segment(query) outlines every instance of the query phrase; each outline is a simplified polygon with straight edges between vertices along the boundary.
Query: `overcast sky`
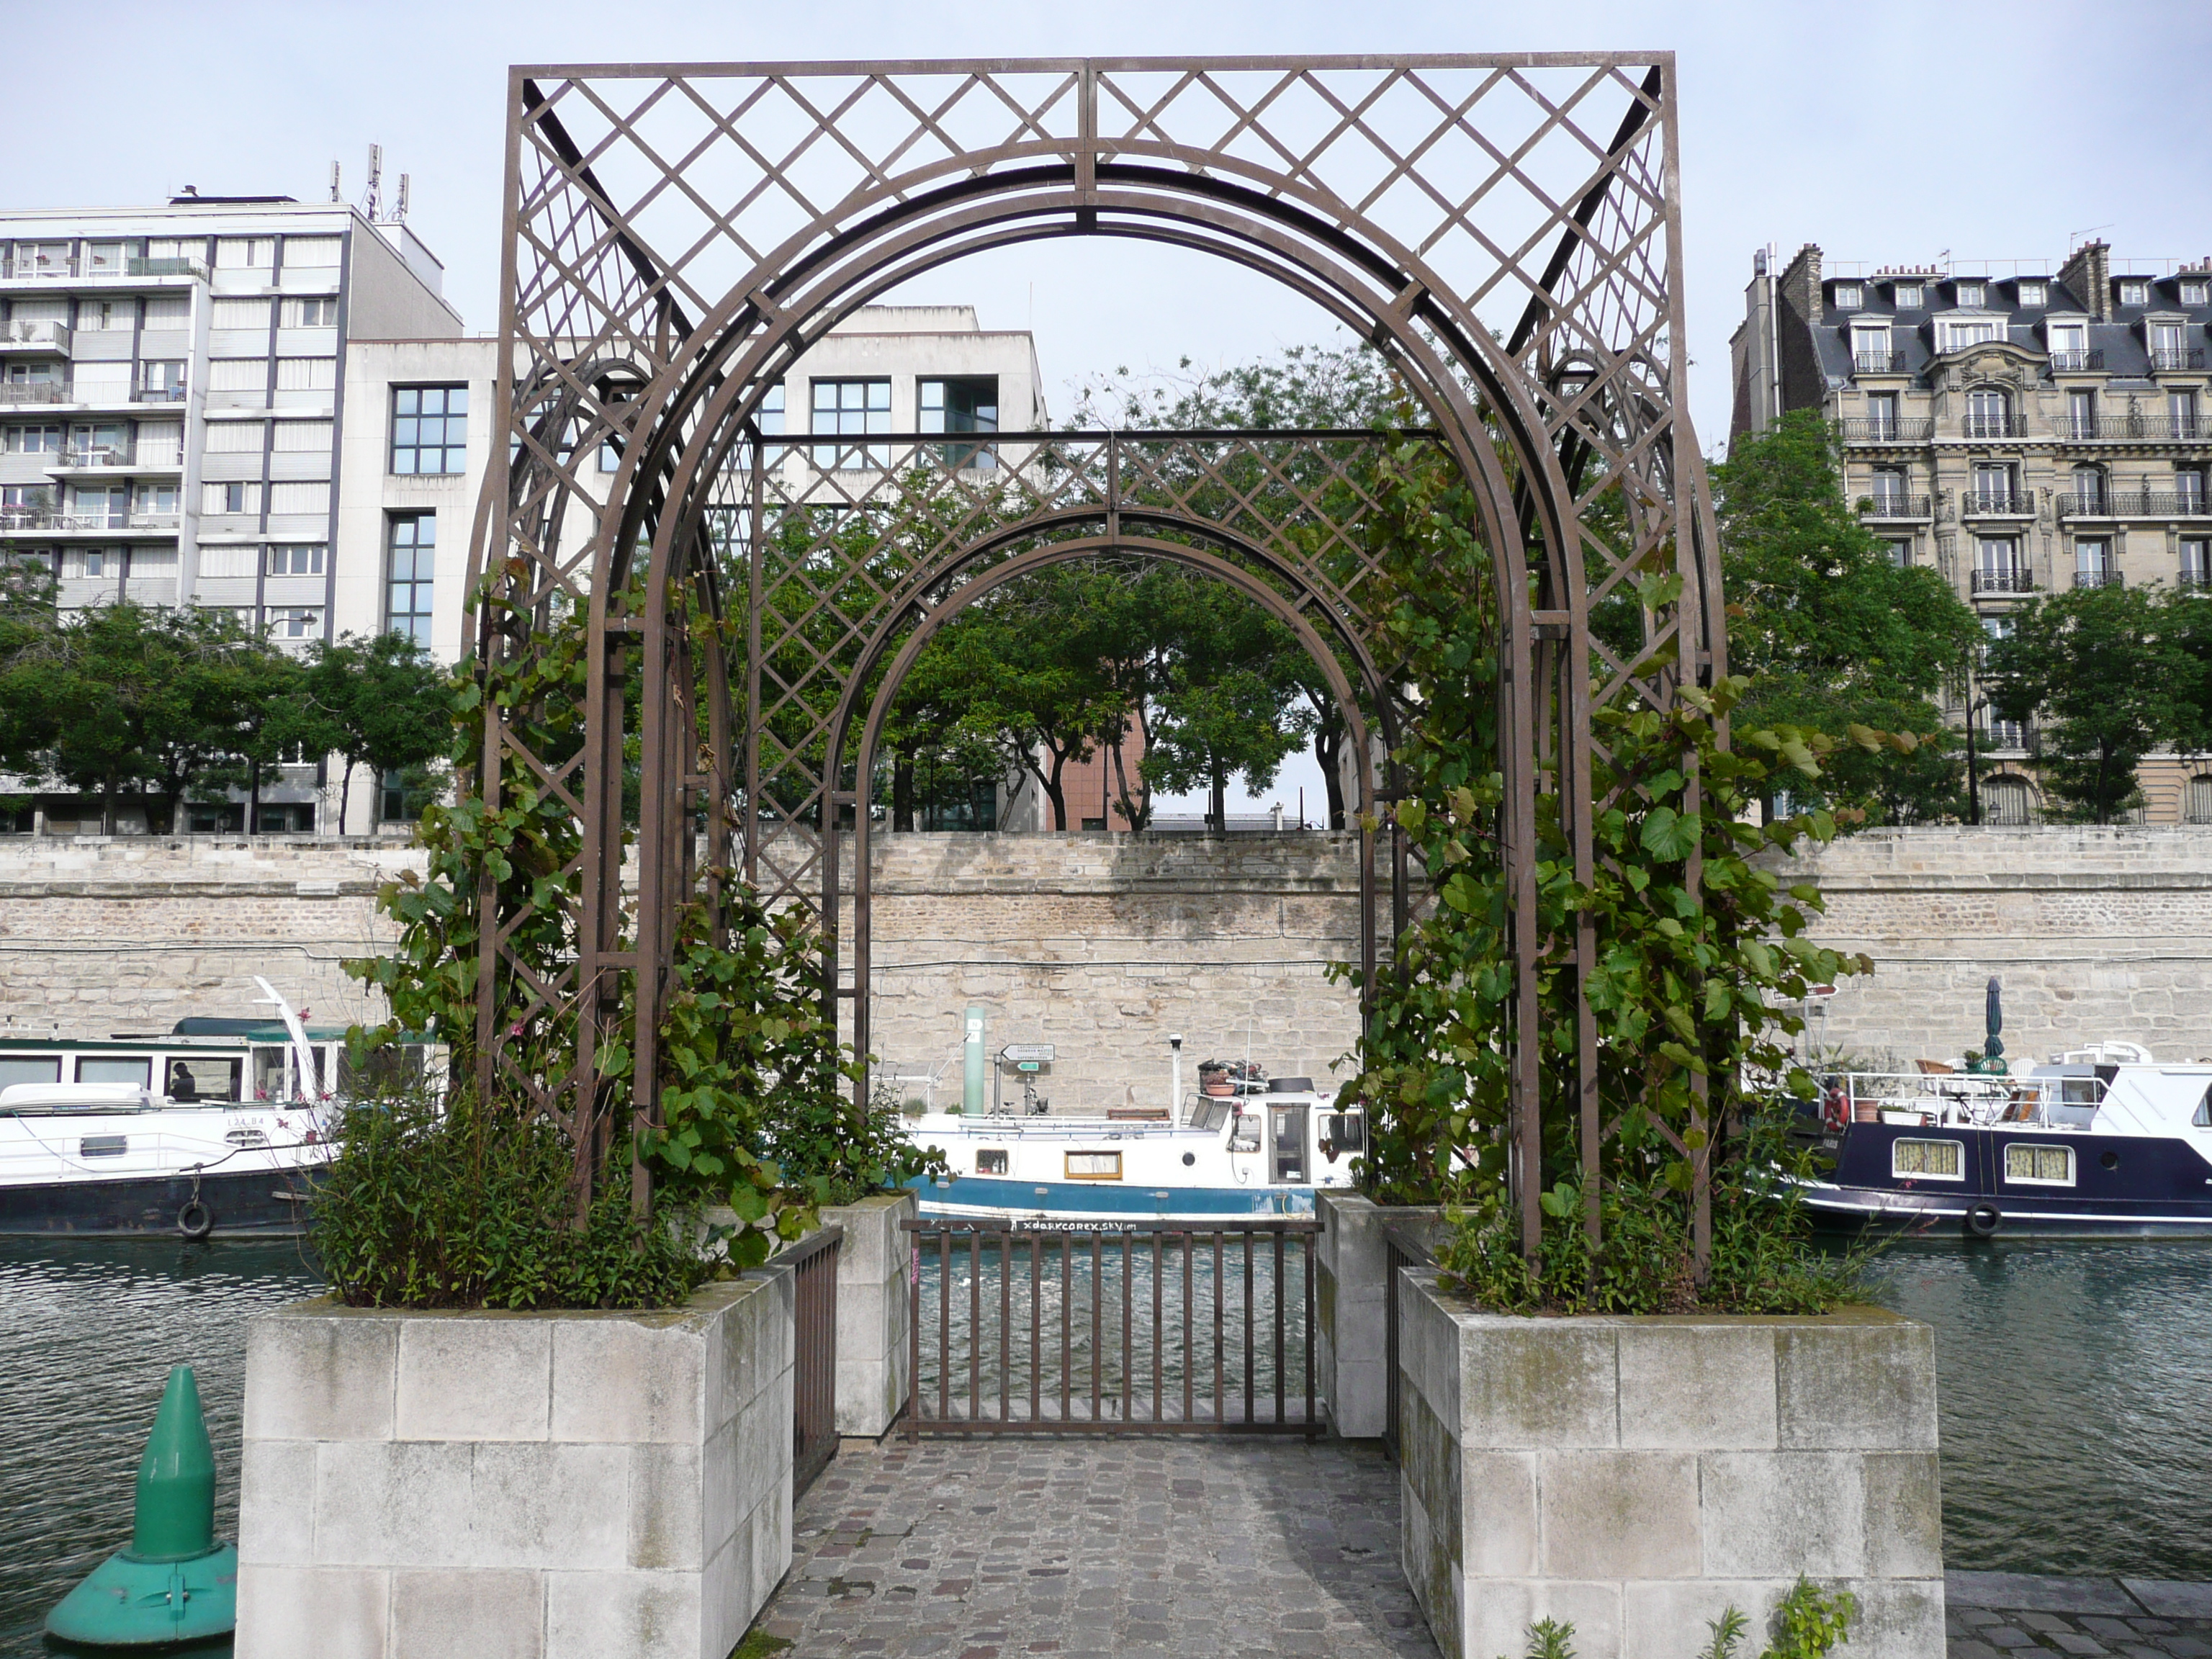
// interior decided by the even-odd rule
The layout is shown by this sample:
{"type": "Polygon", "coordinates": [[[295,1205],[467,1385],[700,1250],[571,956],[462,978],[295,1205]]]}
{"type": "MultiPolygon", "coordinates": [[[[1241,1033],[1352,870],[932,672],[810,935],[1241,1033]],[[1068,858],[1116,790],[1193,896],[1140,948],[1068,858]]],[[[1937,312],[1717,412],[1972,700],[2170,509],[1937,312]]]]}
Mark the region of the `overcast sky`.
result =
{"type": "MultiPolygon", "coordinates": [[[[252,4],[109,0],[93,29],[70,7],[9,8],[7,42],[19,71],[0,106],[0,199],[15,207],[150,204],[192,183],[204,194],[284,194],[323,200],[333,158],[358,202],[368,143],[383,144],[387,177],[412,175],[412,227],[447,265],[447,293],[474,330],[495,325],[503,73],[508,63],[1672,48],[1679,53],[1692,410],[1708,450],[1727,435],[1727,349],[1755,246],[1819,241],[1832,261],[2029,260],[2055,269],[2074,240],[2105,236],[2120,264],[2212,254],[2206,86],[2212,59],[2212,4],[2204,0],[1925,4],[1783,0],[1692,4],[1300,0],[1108,0],[1103,3],[660,3],[649,0],[252,4]]],[[[1064,242],[945,270],[907,298],[975,301],[985,327],[1034,326],[1054,413],[1066,413],[1073,386],[1094,371],[1240,361],[1329,331],[1301,301],[1212,266],[1162,268],[1137,249],[1064,242]]],[[[1286,773],[1277,795],[1318,792],[1318,777],[1286,773]]]]}

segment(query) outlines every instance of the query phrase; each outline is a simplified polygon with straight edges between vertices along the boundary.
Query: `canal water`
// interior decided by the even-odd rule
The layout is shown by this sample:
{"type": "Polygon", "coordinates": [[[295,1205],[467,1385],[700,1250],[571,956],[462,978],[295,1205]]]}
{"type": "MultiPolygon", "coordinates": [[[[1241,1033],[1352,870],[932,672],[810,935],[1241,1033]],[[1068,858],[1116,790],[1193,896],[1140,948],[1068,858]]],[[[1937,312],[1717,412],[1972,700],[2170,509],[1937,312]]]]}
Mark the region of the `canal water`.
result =
{"type": "MultiPolygon", "coordinates": [[[[1875,1299],[1936,1326],[1941,1378],[1947,1563],[1955,1569],[2212,1579],[2212,1531],[2203,1522],[2212,1454],[2212,1246],[1990,1243],[1897,1246],[1875,1265],[1875,1299]]],[[[130,1534],[131,1480],[169,1364],[181,1358],[196,1365],[218,1456],[218,1529],[234,1539],[246,1319],[254,1311],[314,1292],[319,1285],[293,1244],[51,1243],[0,1239],[0,1659],[50,1653],[38,1630],[46,1610],[130,1534]]],[[[1133,1288],[1137,1365],[1130,1392],[1146,1397],[1150,1282],[1140,1260],[1133,1288]]],[[[1108,1270],[1108,1350],[1119,1346],[1120,1286],[1108,1270]]],[[[1198,1303],[1211,1374],[1211,1299],[1200,1263],[1198,1303]]],[[[1232,1329],[1242,1322],[1242,1271],[1227,1285],[1232,1329]]],[[[952,1314],[964,1320],[968,1289],[956,1267],[952,1314]]],[[[1178,1340],[1167,1342],[1169,1388],[1179,1389],[1178,1340]]],[[[1272,1394],[1271,1357],[1262,1350],[1258,1393],[1272,1394]]],[[[1285,1302],[1296,1310],[1304,1300],[1292,1268],[1285,1302]]],[[[1059,1307],[1048,1286],[1042,1316],[1056,1323],[1059,1307]]],[[[1263,1271],[1255,1299],[1264,1311],[1271,1292],[1263,1271]]],[[[1071,1331],[1079,1357],[1087,1317],[1071,1331]]],[[[1121,1380],[1109,1355],[1109,1386],[1121,1380]]]]}

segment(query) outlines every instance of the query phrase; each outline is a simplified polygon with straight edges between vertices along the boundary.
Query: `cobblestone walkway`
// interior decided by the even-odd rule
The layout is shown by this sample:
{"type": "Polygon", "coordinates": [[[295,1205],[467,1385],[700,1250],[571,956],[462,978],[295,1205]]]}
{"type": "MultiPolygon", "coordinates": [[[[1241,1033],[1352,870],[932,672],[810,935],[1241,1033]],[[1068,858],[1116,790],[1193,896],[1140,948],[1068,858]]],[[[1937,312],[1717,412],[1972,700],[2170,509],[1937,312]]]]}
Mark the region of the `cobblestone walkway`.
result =
{"type": "Polygon", "coordinates": [[[2037,1652],[2080,1656],[2120,1655],[2130,1659],[2212,1659],[2212,1585],[2105,1578],[2060,1578],[2001,1574],[1954,1573],[1947,1582],[1948,1659],[2029,1659],[2037,1652]]]}
{"type": "Polygon", "coordinates": [[[793,1642],[792,1659],[836,1655],[1000,1659],[1022,1655],[1329,1656],[1331,1659],[1432,1659],[1437,1652],[1399,1570],[1396,1474],[1371,1445],[1192,1439],[900,1441],[848,1446],[797,1507],[793,1569],[758,1620],[758,1628],[793,1642]]]}

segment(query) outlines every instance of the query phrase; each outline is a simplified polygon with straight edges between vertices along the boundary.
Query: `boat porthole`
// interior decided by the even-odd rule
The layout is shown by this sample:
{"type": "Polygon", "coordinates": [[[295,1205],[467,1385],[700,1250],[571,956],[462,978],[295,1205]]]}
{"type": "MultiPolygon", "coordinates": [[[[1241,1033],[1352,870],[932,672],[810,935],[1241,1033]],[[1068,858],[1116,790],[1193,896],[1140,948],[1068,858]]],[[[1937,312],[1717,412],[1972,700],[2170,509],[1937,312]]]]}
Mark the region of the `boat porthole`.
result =
{"type": "Polygon", "coordinates": [[[180,1209],[175,1220],[179,1231],[186,1239],[196,1242],[206,1239],[212,1232],[213,1217],[207,1206],[199,1200],[191,1200],[180,1209]]]}
{"type": "Polygon", "coordinates": [[[2107,1150],[2101,1155],[2100,1161],[2101,1166],[2107,1170],[2117,1170],[2119,1161],[2118,1153],[2114,1151],[2107,1150]]]}
{"type": "Polygon", "coordinates": [[[1989,1238],[1996,1232],[2002,1218],[1999,1210],[1992,1203],[1978,1203],[1966,1212],[1966,1224],[1967,1231],[1976,1237],[1989,1238]]]}
{"type": "Polygon", "coordinates": [[[1187,1150],[1182,1156],[1182,1161],[1184,1166],[1188,1167],[1194,1165],[1195,1162],[1194,1153],[1187,1150]]]}

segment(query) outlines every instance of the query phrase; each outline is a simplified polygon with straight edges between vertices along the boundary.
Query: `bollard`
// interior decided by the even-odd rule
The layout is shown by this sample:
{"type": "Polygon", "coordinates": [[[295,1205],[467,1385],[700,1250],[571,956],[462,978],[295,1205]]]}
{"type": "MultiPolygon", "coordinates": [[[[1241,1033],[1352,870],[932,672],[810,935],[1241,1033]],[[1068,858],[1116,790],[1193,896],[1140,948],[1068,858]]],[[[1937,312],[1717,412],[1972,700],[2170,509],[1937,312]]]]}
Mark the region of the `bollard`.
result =
{"type": "Polygon", "coordinates": [[[45,1631],[58,1638],[88,1646],[131,1647],[204,1639],[230,1632],[235,1625],[237,1560],[235,1547],[216,1544],[214,1535],[214,1460],[194,1374],[189,1365],[179,1364],[169,1376],[137,1474],[132,1542],[90,1574],[47,1615],[45,1631]]]}

